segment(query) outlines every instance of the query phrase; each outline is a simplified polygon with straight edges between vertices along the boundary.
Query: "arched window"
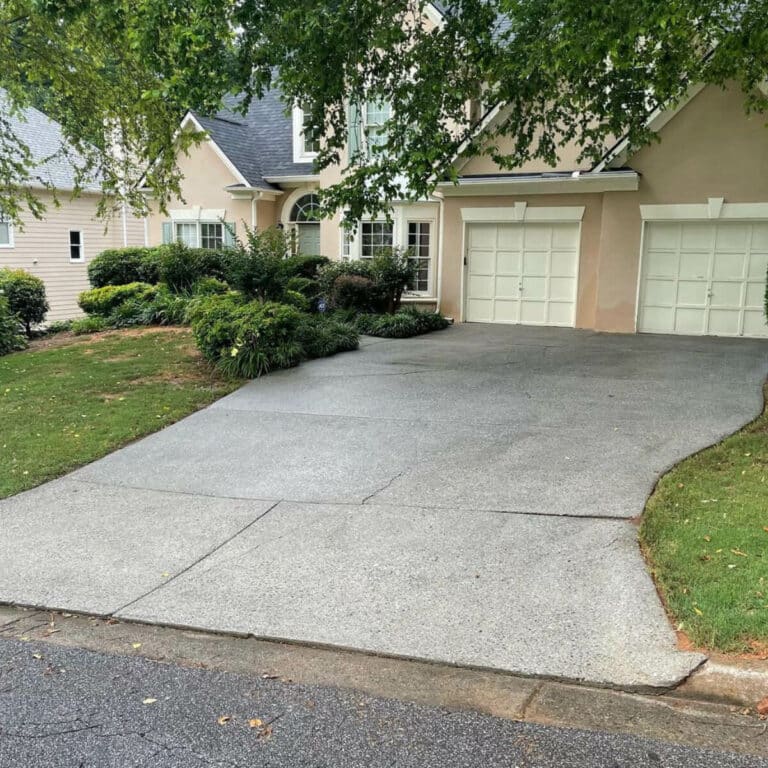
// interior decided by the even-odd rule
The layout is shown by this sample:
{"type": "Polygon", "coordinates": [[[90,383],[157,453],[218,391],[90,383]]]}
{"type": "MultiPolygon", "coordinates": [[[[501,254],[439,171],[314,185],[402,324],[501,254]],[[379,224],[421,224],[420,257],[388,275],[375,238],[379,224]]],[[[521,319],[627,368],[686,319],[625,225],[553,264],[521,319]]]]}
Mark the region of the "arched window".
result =
{"type": "Polygon", "coordinates": [[[315,223],[319,221],[320,217],[320,207],[317,195],[310,193],[299,198],[294,205],[291,211],[290,218],[290,223],[315,223]]]}

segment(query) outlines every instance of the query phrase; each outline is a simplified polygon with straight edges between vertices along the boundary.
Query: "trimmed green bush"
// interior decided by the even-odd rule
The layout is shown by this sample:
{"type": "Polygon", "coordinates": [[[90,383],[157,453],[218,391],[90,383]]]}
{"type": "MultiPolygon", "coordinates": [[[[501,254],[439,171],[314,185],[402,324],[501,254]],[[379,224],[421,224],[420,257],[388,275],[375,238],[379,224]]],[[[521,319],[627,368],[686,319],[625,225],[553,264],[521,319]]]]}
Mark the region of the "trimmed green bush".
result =
{"type": "Polygon", "coordinates": [[[86,314],[107,317],[113,313],[116,308],[127,301],[136,299],[144,302],[157,294],[157,287],[145,283],[135,282],[124,285],[110,285],[83,292],[78,298],[78,304],[86,314]]]}
{"type": "Polygon", "coordinates": [[[165,283],[172,292],[177,293],[191,292],[197,282],[205,278],[225,279],[233,249],[217,250],[196,248],[192,249],[179,242],[161,246],[159,250],[159,273],[161,282],[165,283]]]}
{"type": "Polygon", "coordinates": [[[127,247],[129,248],[111,249],[103,251],[91,260],[87,268],[89,280],[92,286],[96,288],[112,285],[121,285],[137,282],[156,284],[160,279],[160,264],[161,248],[127,247]]]}
{"type": "Polygon", "coordinates": [[[53,335],[59,333],[70,331],[73,321],[71,320],[59,320],[48,323],[45,329],[46,335],[53,335]]]}
{"type": "Polygon", "coordinates": [[[8,301],[5,297],[0,297],[0,356],[24,349],[27,345],[27,340],[19,331],[20,325],[18,316],[10,310],[8,301]]]}
{"type": "Polygon", "coordinates": [[[446,328],[449,324],[448,320],[437,312],[422,312],[414,308],[406,308],[392,314],[360,314],[355,321],[356,328],[359,332],[368,335],[389,338],[406,338],[446,328]]]}
{"type": "Polygon", "coordinates": [[[222,280],[214,277],[204,277],[195,282],[192,288],[192,294],[198,296],[224,294],[230,290],[228,284],[222,280]]]}
{"type": "Polygon", "coordinates": [[[109,325],[106,319],[96,315],[76,319],[71,322],[70,330],[75,335],[83,335],[103,331],[108,329],[109,325]]]}
{"type": "Polygon", "coordinates": [[[298,331],[303,315],[293,307],[273,302],[254,301],[243,303],[231,295],[206,297],[197,301],[190,314],[193,332],[199,349],[205,358],[216,365],[228,375],[253,378],[275,369],[291,367],[299,363],[303,355],[303,349],[297,338],[298,331]]]}
{"type": "Polygon", "coordinates": [[[258,232],[247,228],[245,244],[233,252],[228,262],[226,279],[230,286],[247,296],[267,301],[281,301],[290,277],[285,267],[285,255],[288,246],[286,236],[280,230],[272,229],[258,232]]]}
{"type": "Polygon", "coordinates": [[[39,278],[21,269],[0,269],[0,292],[7,301],[10,313],[15,315],[29,337],[32,332],[32,326],[42,323],[49,308],[46,295],[44,282],[39,278]]]}
{"type": "Polygon", "coordinates": [[[321,256],[295,255],[284,258],[282,262],[283,269],[288,278],[299,277],[313,280],[317,279],[320,269],[328,265],[330,261],[327,257],[321,256]]]}
{"type": "Polygon", "coordinates": [[[302,294],[296,291],[288,290],[283,292],[282,303],[292,306],[302,312],[307,313],[310,309],[310,300],[308,299],[302,294]]]}
{"type": "Polygon", "coordinates": [[[353,274],[340,274],[333,283],[328,297],[331,307],[339,309],[352,309],[362,312],[368,312],[375,311],[379,304],[380,291],[371,278],[353,274]]]}
{"type": "Polygon", "coordinates": [[[390,313],[396,312],[400,308],[402,296],[408,284],[412,282],[415,276],[415,263],[410,260],[411,252],[403,249],[391,249],[372,259],[372,278],[380,293],[379,311],[390,313]]]}

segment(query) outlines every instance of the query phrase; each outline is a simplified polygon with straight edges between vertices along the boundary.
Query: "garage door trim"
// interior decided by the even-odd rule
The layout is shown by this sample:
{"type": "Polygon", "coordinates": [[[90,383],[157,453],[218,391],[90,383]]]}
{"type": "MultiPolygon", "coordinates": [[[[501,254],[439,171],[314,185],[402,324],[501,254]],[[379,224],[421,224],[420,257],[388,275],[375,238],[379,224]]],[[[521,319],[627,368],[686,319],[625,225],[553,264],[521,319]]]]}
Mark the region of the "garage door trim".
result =
{"type": "Polygon", "coordinates": [[[466,321],[467,311],[467,295],[468,247],[467,238],[468,226],[474,223],[497,224],[534,222],[539,223],[578,223],[578,239],[576,259],[576,285],[574,307],[574,327],[578,308],[580,276],[582,222],[586,206],[528,206],[527,202],[520,201],[511,206],[464,207],[460,209],[462,224],[461,258],[462,258],[460,303],[461,322],[466,321]]]}

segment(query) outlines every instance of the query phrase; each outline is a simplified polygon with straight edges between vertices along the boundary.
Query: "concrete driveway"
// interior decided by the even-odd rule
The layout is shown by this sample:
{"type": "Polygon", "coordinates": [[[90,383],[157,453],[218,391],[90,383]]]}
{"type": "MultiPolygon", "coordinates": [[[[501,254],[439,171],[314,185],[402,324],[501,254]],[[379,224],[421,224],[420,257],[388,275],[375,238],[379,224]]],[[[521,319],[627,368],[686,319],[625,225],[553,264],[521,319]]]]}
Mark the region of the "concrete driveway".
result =
{"type": "Polygon", "coordinates": [[[399,341],[367,340],[360,351],[318,361],[253,382],[209,408],[55,482],[0,503],[0,601],[319,644],[631,688],[667,687],[685,677],[703,658],[676,650],[674,637],[637,548],[635,522],[658,475],[681,458],[720,439],[754,417],[762,406],[761,384],[768,370],[768,343],[753,341],[640,336],[606,336],[580,331],[466,325],[418,339],[399,341]]]}

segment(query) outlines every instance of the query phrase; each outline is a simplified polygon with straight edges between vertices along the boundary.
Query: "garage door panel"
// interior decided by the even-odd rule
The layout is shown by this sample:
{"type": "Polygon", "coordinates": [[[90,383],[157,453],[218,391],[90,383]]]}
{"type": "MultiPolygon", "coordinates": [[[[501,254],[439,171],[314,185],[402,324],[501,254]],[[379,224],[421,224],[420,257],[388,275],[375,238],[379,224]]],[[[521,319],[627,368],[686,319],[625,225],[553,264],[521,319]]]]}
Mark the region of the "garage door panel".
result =
{"type": "Polygon", "coordinates": [[[750,234],[750,230],[749,225],[734,223],[720,224],[716,229],[715,248],[716,252],[732,252],[743,254],[747,251],[750,234]]]}
{"type": "Polygon", "coordinates": [[[741,307],[743,303],[743,296],[744,284],[732,282],[712,282],[710,306],[727,307],[741,307]]]}
{"type": "MultiPolygon", "coordinates": [[[[705,306],[707,302],[708,283],[701,281],[679,281],[677,285],[677,292],[676,303],[673,297],[672,304],[705,306]]],[[[673,296],[675,291],[672,291],[673,296]]]]}
{"type": "Polygon", "coordinates": [[[519,300],[519,288],[520,278],[516,276],[508,276],[496,275],[495,296],[498,298],[505,298],[519,300]]]}
{"type": "Polygon", "coordinates": [[[768,265],[768,222],[646,222],[638,315],[638,330],[650,332],[736,336],[768,336],[768,330],[763,314],[766,269],[768,265]],[[677,244],[673,246],[677,232],[677,244]]]}
{"type": "Polygon", "coordinates": [[[649,251],[647,255],[647,273],[649,277],[677,277],[679,269],[679,254],[665,251],[649,251]]]}
{"type": "Polygon", "coordinates": [[[491,250],[486,251],[482,250],[471,250],[469,254],[470,274],[477,274],[492,275],[495,271],[495,252],[491,250]]]}
{"type": "Polygon", "coordinates": [[[560,251],[553,250],[551,254],[550,265],[550,275],[554,277],[576,277],[578,262],[577,254],[574,250],[560,251]]]}
{"type": "Polygon", "coordinates": [[[747,284],[744,305],[748,308],[754,308],[762,310],[765,293],[765,286],[761,283],[752,282],[747,284]]]}
{"type": "Polygon", "coordinates": [[[743,279],[745,272],[746,254],[743,250],[741,253],[715,253],[712,272],[714,278],[743,279]]]}
{"type": "Polygon", "coordinates": [[[471,249],[477,248],[486,249],[494,249],[496,246],[496,228],[492,225],[484,225],[478,224],[471,227],[468,232],[468,247],[471,249]]]}
{"type": "Polygon", "coordinates": [[[748,261],[748,277],[752,278],[765,279],[766,273],[768,270],[768,252],[763,253],[754,251],[750,253],[748,261]]]}
{"type": "Polygon", "coordinates": [[[580,224],[522,223],[468,225],[467,243],[493,243],[492,247],[469,249],[466,289],[466,317],[471,321],[570,326],[574,325],[577,281],[580,224]]]}
{"type": "Polygon", "coordinates": [[[498,251],[496,255],[496,273],[519,276],[521,273],[521,253],[518,251],[498,251]]]}

